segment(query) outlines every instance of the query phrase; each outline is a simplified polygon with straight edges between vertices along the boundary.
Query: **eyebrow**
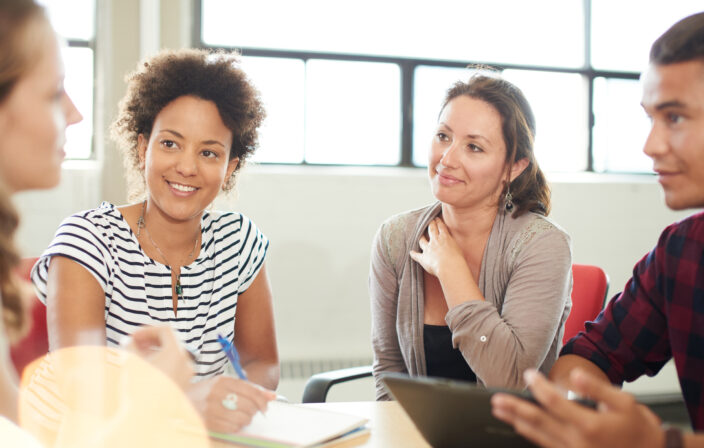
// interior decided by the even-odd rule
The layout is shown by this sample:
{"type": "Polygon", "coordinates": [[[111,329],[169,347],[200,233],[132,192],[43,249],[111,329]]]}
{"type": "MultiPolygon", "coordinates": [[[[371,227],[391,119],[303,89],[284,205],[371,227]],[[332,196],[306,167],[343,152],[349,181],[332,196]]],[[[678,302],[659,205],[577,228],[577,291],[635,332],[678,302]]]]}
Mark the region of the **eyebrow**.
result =
{"type": "MultiPolygon", "coordinates": [[[[225,145],[221,142],[216,140],[206,140],[199,143],[207,145],[213,145],[213,144],[222,146],[224,149],[225,145]]],[[[170,133],[179,138],[184,138],[184,136],[178,132],[174,130],[168,129],[163,129],[159,132],[166,132],[170,133]]]]}
{"type": "Polygon", "coordinates": [[[671,100],[673,101],[669,101],[661,103],[656,105],[655,109],[659,111],[664,109],[671,108],[685,108],[686,106],[685,104],[681,102],[676,100],[671,100]]]}
{"type": "MultiPolygon", "coordinates": [[[[487,138],[479,134],[468,134],[464,136],[467,137],[474,139],[484,140],[486,143],[491,144],[491,141],[487,138]]],[[[453,132],[454,132],[450,126],[443,122],[438,123],[444,127],[453,132]]]]}

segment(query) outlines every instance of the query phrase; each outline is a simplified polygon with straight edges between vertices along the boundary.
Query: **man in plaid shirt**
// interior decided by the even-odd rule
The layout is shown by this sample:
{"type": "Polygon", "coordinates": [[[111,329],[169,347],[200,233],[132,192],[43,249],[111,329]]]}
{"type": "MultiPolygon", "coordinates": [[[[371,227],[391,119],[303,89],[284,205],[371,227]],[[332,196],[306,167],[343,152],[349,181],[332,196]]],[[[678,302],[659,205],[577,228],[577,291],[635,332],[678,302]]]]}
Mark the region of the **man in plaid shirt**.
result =
{"type": "MultiPolygon", "coordinates": [[[[637,263],[623,293],[613,298],[595,322],[587,323],[585,330],[566,344],[549,375],[552,381],[599,403],[596,410],[568,401],[558,387],[534,371],[526,371],[526,381],[542,408],[513,397],[497,394],[492,399],[494,415],[513,425],[516,430],[539,445],[549,447],[583,446],[692,447],[704,447],[704,433],[682,434],[677,428],[663,428],[658,418],[644,406],[637,404],[632,396],[611,385],[633,380],[644,374],[655,375],[669,359],[673,358],[693,428],[700,431],[704,430],[704,213],[698,213],[665,229],[654,249],[637,263]]],[[[675,210],[704,207],[704,12],[687,17],[675,24],[656,41],[651,48],[649,69],[644,73],[642,105],[653,123],[643,151],[653,159],[654,169],[664,190],[666,205],[675,210]]]]}

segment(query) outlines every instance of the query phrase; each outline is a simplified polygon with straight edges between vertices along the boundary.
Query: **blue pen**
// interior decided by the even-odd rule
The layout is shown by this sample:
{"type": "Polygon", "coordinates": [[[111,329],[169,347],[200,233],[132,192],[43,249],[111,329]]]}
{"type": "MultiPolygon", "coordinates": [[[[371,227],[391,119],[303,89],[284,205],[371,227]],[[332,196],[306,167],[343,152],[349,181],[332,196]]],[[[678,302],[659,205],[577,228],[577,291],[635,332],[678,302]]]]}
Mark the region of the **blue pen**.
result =
{"type": "Polygon", "coordinates": [[[228,340],[223,337],[222,335],[218,334],[217,337],[217,341],[220,343],[222,351],[225,353],[228,359],[239,377],[244,380],[248,380],[246,375],[240,364],[239,359],[239,355],[234,344],[228,340]]]}

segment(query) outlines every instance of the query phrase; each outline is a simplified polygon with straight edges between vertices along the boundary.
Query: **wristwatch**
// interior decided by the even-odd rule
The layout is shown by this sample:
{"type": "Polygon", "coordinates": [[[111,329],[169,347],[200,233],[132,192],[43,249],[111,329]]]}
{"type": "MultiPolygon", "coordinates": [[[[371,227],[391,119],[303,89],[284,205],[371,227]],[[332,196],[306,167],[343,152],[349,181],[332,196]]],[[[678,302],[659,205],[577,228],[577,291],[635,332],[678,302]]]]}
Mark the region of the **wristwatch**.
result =
{"type": "Polygon", "coordinates": [[[682,431],[679,428],[671,426],[665,426],[665,443],[664,448],[682,448],[684,447],[682,431]]]}

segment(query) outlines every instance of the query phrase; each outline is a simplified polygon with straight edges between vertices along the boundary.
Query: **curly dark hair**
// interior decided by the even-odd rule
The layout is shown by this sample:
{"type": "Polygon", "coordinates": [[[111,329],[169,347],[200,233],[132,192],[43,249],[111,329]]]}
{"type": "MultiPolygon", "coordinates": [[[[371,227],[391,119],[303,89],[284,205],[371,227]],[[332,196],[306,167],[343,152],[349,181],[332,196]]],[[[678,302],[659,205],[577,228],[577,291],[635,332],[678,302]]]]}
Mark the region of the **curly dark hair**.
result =
{"type": "MultiPolygon", "coordinates": [[[[533,151],[535,132],[535,120],[531,107],[520,89],[508,81],[498,76],[488,76],[477,73],[468,82],[458,81],[448,90],[441,111],[454,98],[464,95],[484,101],[494,107],[502,118],[502,132],[507,151],[506,155],[507,173],[510,173],[512,164],[526,157],[529,163],[522,173],[509,184],[515,206],[512,216],[516,218],[527,211],[538,213],[547,216],[550,210],[550,190],[545,177],[538,164],[533,151]]],[[[509,185],[505,185],[501,197],[503,198],[509,185]]]]}
{"type": "Polygon", "coordinates": [[[229,159],[239,158],[239,164],[226,184],[225,190],[229,191],[234,187],[236,174],[258,145],[258,129],[266,115],[258,92],[240,67],[239,55],[233,52],[184,49],[180,50],[165,50],[139,64],[137,70],[127,76],[127,93],[120,103],[119,115],[112,127],[113,138],[120,144],[127,171],[131,198],[139,196],[144,189],[144,177],[140,167],[137,138],[141,133],[148,139],[157,116],[164,107],[177,98],[188,95],[211,101],[216,105],[223,123],[233,134],[232,145],[229,152],[229,159]]]}

